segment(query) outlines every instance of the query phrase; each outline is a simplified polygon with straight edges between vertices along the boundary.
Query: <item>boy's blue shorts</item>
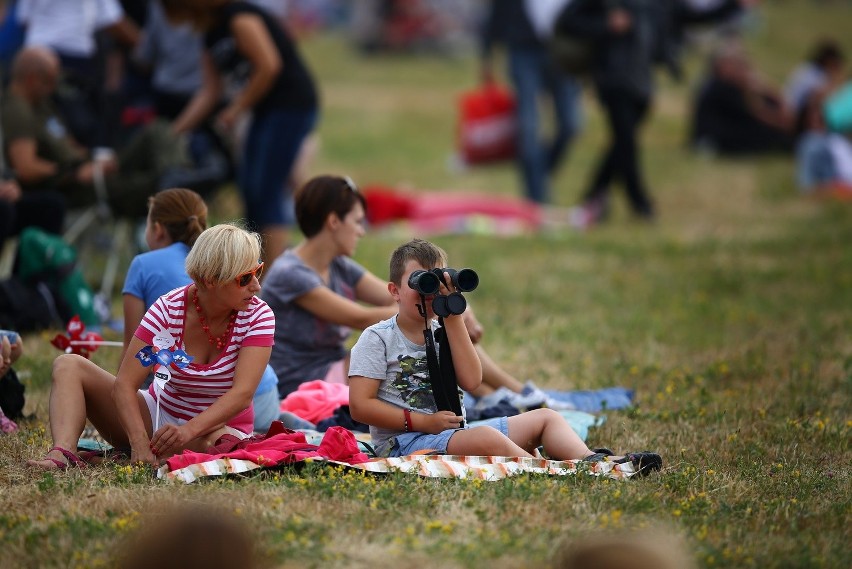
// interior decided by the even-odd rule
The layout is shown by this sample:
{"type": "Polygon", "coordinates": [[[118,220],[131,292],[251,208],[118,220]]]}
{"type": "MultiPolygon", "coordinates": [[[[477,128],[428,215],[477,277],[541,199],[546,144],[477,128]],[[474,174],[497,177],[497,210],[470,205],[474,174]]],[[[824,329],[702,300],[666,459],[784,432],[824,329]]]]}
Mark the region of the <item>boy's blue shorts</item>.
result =
{"type": "MultiPolygon", "coordinates": [[[[403,433],[395,437],[395,441],[388,456],[393,457],[405,456],[421,450],[434,450],[445,455],[450,438],[458,431],[463,429],[449,429],[438,434],[416,433],[403,433]]],[[[475,426],[490,426],[498,430],[508,438],[508,424],[507,417],[498,417],[483,421],[477,422],[475,426]]]]}

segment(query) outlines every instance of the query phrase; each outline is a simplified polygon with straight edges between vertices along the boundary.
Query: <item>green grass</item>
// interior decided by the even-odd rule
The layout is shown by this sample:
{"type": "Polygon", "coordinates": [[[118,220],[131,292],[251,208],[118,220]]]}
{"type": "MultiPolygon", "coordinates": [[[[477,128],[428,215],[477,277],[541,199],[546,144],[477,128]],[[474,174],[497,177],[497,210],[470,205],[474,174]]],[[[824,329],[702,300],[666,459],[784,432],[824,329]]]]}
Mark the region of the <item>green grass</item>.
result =
{"type": "MultiPolygon", "coordinates": [[[[849,206],[798,196],[789,158],[725,161],[692,155],[683,148],[688,93],[701,65],[693,55],[689,82],[677,85],[662,76],[656,108],[643,133],[645,167],[661,216],[653,227],[629,221],[621,194],[611,223],[582,235],[566,229],[512,239],[475,235],[437,237],[455,266],[472,266],[481,274],[481,287],[469,296],[486,328],[485,346],[510,372],[550,388],[587,389],[621,385],[637,389],[634,409],[607,413],[607,423],[589,434],[589,445],[627,449],[654,448],[667,462],[662,474],[625,483],[581,477],[550,479],[526,476],[495,483],[425,480],[403,474],[379,478],[316,467],[182,486],[153,481],[145,468],[106,465],[79,472],[42,474],[21,465],[49,447],[46,427],[50,366],[56,353],[43,334],[25,337],[27,353],[17,367],[26,376],[29,420],[18,435],[0,437],[0,567],[84,567],[109,565],[113,548],[147,517],[182,502],[221,504],[249,524],[272,567],[376,566],[537,567],[545,563],[559,542],[597,530],[661,525],[685,536],[701,567],[849,567],[852,563],[849,523],[852,410],[852,311],[852,211],[849,206]]],[[[334,36],[317,36],[303,45],[322,86],[321,150],[312,172],[348,173],[360,183],[404,184],[430,190],[471,190],[518,195],[516,172],[505,166],[450,172],[445,163],[453,147],[456,96],[476,82],[474,58],[426,59],[408,56],[363,58],[334,36]]],[[[779,83],[817,37],[834,34],[852,54],[848,25],[852,12],[847,3],[765,2],[764,18],[748,45],[767,77],[779,83]]],[[[596,103],[587,98],[586,127],[556,181],[554,202],[565,207],[577,201],[605,137],[596,103]]],[[[389,252],[403,237],[377,232],[362,241],[356,259],[383,276],[389,252]]],[[[216,219],[238,217],[234,193],[226,190],[212,204],[216,219]]],[[[108,369],[115,369],[117,353],[103,348],[93,358],[108,369]]]]}

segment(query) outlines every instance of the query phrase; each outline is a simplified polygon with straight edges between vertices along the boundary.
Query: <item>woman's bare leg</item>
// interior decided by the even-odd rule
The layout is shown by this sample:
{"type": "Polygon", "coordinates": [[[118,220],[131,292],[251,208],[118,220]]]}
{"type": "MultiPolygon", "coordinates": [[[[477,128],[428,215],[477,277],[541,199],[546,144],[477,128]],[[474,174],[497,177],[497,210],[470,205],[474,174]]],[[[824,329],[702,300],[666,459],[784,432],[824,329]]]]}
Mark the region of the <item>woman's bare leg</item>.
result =
{"type": "MultiPolygon", "coordinates": [[[[482,367],[483,385],[487,385],[493,391],[501,387],[505,387],[516,393],[520,393],[525,385],[518,380],[498,365],[485,351],[479,343],[475,347],[480,359],[482,367]]],[[[482,396],[474,392],[473,396],[482,396]]]]}
{"type": "MultiPolygon", "coordinates": [[[[67,354],[59,356],[53,363],[52,384],[49,402],[49,422],[54,447],[58,447],[74,452],[86,423],[87,417],[107,441],[114,446],[127,446],[128,442],[112,398],[112,389],[115,381],[115,377],[82,356],[67,354]]],[[[139,396],[139,405],[149,433],[151,429],[149,413],[143,398],[139,396]]],[[[50,460],[28,461],[29,464],[47,469],[56,468],[57,464],[50,460]]],[[[65,462],[69,462],[59,451],[52,451],[45,456],[65,462]]]]}

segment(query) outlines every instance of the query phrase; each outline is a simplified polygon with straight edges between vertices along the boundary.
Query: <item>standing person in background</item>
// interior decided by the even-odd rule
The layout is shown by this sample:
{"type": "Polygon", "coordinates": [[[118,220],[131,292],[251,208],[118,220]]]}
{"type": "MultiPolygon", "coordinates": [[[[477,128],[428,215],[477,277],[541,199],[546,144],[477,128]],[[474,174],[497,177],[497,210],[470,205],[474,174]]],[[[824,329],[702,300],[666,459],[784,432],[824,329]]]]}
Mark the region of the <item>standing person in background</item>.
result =
{"type": "Polygon", "coordinates": [[[146,22],[132,56],[135,63],[151,75],[151,89],[155,110],[158,116],[172,120],[178,117],[191,100],[202,84],[202,72],[201,65],[203,46],[199,32],[188,22],[174,23],[167,17],[162,4],[159,0],[153,0],[148,5],[146,22]]]}
{"type": "Polygon", "coordinates": [[[637,137],[639,128],[649,109],[653,87],[652,71],[655,35],[661,32],[645,0],[627,0],[615,3],[606,3],[595,0],[577,0],[559,17],[560,32],[589,40],[595,44],[596,52],[591,73],[597,96],[605,112],[611,134],[611,143],[601,158],[583,201],[583,205],[572,213],[571,223],[581,228],[594,224],[605,215],[608,204],[609,186],[617,178],[623,180],[632,211],[637,217],[648,220],[654,218],[654,208],[648,195],[641,169],[637,137]]]}
{"type": "Polygon", "coordinates": [[[493,81],[493,52],[496,44],[505,44],[508,54],[508,72],[517,101],[518,143],[518,160],[526,197],[533,202],[548,203],[551,199],[549,177],[559,165],[572,139],[579,129],[581,88],[579,83],[559,69],[548,47],[548,43],[557,14],[570,0],[492,0],[482,33],[482,76],[485,83],[493,81]],[[544,143],[541,139],[539,112],[539,96],[545,93],[553,107],[555,121],[553,139],[544,143]]]}
{"type": "Polygon", "coordinates": [[[264,235],[264,256],[271,261],[283,252],[286,246],[288,229],[293,221],[291,202],[283,191],[304,140],[314,128],[318,113],[318,98],[313,79],[287,32],[271,17],[259,8],[241,1],[219,0],[162,0],[167,13],[177,21],[190,21],[204,33],[203,85],[184,111],[173,123],[174,132],[182,133],[191,130],[213,111],[224,93],[223,78],[233,81],[240,88],[216,118],[219,127],[232,129],[242,114],[251,111],[252,118],[243,150],[238,179],[245,203],[248,222],[264,235]]]}
{"type": "Polygon", "coordinates": [[[675,53],[679,36],[687,25],[717,22],[746,7],[756,4],[757,0],[724,0],[712,10],[695,9],[682,0],[614,0],[607,2],[596,0],[573,0],[560,15],[556,27],[556,33],[584,40],[594,48],[590,72],[598,100],[605,111],[611,134],[609,146],[603,154],[580,206],[573,210],[570,222],[577,228],[586,228],[603,220],[608,210],[610,185],[618,178],[624,183],[631,210],[638,219],[649,221],[655,218],[655,208],[649,196],[642,171],[638,140],[639,129],[651,105],[654,89],[653,72],[655,63],[666,63],[670,69],[676,68],[675,53]]]}

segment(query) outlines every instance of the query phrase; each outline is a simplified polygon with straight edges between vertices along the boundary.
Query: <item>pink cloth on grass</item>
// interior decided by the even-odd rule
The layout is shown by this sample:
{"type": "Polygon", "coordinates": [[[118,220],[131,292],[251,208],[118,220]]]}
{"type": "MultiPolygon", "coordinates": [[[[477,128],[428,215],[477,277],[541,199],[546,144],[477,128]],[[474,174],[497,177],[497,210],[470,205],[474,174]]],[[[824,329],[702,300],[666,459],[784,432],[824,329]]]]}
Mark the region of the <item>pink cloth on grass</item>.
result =
{"type": "Polygon", "coordinates": [[[315,380],[301,384],[297,391],[290,393],[281,403],[280,410],[290,412],[308,421],[315,423],[332,416],[338,407],[349,404],[349,385],[331,383],[321,380],[315,380]]]}
{"type": "Polygon", "coordinates": [[[268,433],[242,440],[231,440],[210,449],[211,453],[198,453],[187,450],[166,460],[171,472],[192,465],[223,458],[246,460],[264,466],[271,466],[299,462],[311,457],[320,457],[350,464],[357,464],[369,460],[366,454],[360,452],[357,441],[351,432],[341,427],[331,427],[326,433],[319,446],[307,443],[304,433],[284,429],[280,422],[274,421],[268,433]]]}

